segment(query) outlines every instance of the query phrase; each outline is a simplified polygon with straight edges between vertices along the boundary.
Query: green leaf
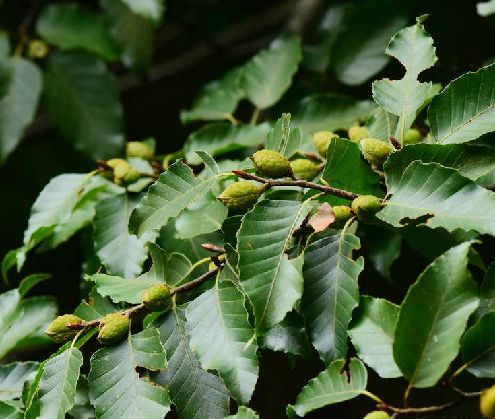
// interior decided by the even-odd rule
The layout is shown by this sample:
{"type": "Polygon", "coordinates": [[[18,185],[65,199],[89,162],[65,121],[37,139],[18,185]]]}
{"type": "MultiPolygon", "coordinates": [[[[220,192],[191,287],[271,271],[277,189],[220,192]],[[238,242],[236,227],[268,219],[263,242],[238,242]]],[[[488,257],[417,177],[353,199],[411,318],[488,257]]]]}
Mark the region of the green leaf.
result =
{"type": "Polygon", "coordinates": [[[201,150],[206,152],[214,157],[249,147],[255,147],[264,143],[270,128],[270,124],[266,123],[258,125],[233,125],[228,122],[217,122],[219,123],[208,124],[199,130],[192,133],[188,138],[184,146],[187,163],[196,165],[200,164],[202,160],[196,155],[196,150],[201,150]]]}
{"type": "Polygon", "coordinates": [[[426,225],[432,228],[442,227],[449,231],[459,229],[467,231],[472,230],[488,234],[495,235],[495,221],[491,215],[495,209],[495,194],[478,185],[459,174],[456,170],[444,167],[436,163],[424,164],[418,161],[414,161],[403,172],[392,175],[392,181],[389,181],[389,176],[395,169],[386,165],[385,169],[388,192],[393,195],[382,210],[378,213],[377,217],[395,226],[400,227],[412,220],[422,217],[427,218],[426,225]]]}
{"type": "Polygon", "coordinates": [[[290,126],[291,114],[285,112],[276,122],[272,130],[268,133],[268,137],[265,146],[266,149],[274,150],[284,154],[286,149],[290,133],[290,126]]]}
{"type": "Polygon", "coordinates": [[[168,170],[160,175],[159,179],[151,185],[148,191],[144,197],[133,211],[131,215],[129,224],[131,233],[136,233],[139,237],[144,233],[148,231],[156,230],[166,225],[169,219],[176,217],[188,206],[200,198],[212,188],[216,183],[218,171],[218,167],[212,158],[207,154],[203,152],[197,152],[205,162],[206,169],[201,176],[196,177],[188,166],[179,161],[170,166],[168,170]]]}
{"type": "Polygon", "coordinates": [[[110,33],[119,46],[121,51],[121,59],[126,66],[138,72],[143,72],[148,68],[151,63],[153,52],[155,36],[155,25],[152,21],[134,13],[128,6],[121,1],[109,0],[100,0],[101,5],[107,17],[110,33]]]}
{"type": "Polygon", "coordinates": [[[396,229],[388,229],[371,225],[367,225],[365,231],[365,241],[367,246],[368,256],[371,263],[376,270],[384,277],[390,281],[390,268],[400,255],[402,241],[402,237],[396,229]]]}
{"type": "Polygon", "coordinates": [[[143,18],[148,19],[156,24],[159,24],[163,16],[165,9],[165,0],[122,0],[122,2],[128,6],[130,10],[137,15],[141,16],[143,18]]]}
{"type": "Polygon", "coordinates": [[[0,164],[4,162],[9,154],[13,151],[20,141],[23,134],[26,128],[31,122],[35,116],[42,87],[42,76],[40,70],[31,62],[20,57],[13,57],[15,58],[0,59],[0,164]]]}
{"type": "Polygon", "coordinates": [[[351,358],[349,365],[349,381],[347,374],[342,370],[345,364],[345,360],[337,360],[333,362],[315,378],[309,381],[299,394],[294,405],[289,405],[287,409],[289,416],[294,413],[303,418],[308,413],[319,408],[344,401],[357,397],[365,391],[367,382],[367,372],[361,361],[355,358],[351,358]]]}
{"type": "Polygon", "coordinates": [[[334,187],[342,189],[360,194],[383,195],[379,187],[380,178],[362,158],[360,149],[358,144],[345,139],[337,138],[332,138],[327,151],[327,159],[323,173],[323,178],[326,182],[334,187]]]}
{"type": "Polygon", "coordinates": [[[64,419],[67,412],[71,409],[74,404],[75,400],[76,387],[83,361],[83,354],[75,347],[71,346],[58,355],[50,359],[45,365],[39,387],[40,409],[40,418],[49,419],[64,419]]]}
{"type": "Polygon", "coordinates": [[[150,243],[148,246],[152,261],[152,265],[149,271],[139,277],[140,280],[160,282],[166,282],[169,286],[174,286],[188,276],[192,272],[193,268],[191,261],[181,253],[173,252],[169,254],[158,246],[158,245],[150,243]]]}
{"type": "Polygon", "coordinates": [[[395,136],[396,131],[399,118],[395,115],[387,111],[380,106],[372,112],[366,122],[365,126],[368,131],[370,137],[388,141],[390,136],[395,136]]]}
{"type": "Polygon", "coordinates": [[[106,199],[97,205],[95,218],[93,224],[93,234],[95,250],[100,260],[105,267],[108,273],[126,278],[133,278],[141,272],[144,261],[148,258],[148,251],[146,247],[147,241],[154,239],[153,234],[145,234],[138,239],[135,235],[129,234],[128,227],[129,218],[132,211],[139,201],[139,195],[123,194],[106,199]]]}
{"type": "Polygon", "coordinates": [[[495,378],[495,312],[490,312],[484,316],[465,333],[462,340],[462,349],[463,359],[465,363],[463,367],[478,378],[495,378]]]}
{"type": "Polygon", "coordinates": [[[126,279],[118,276],[114,276],[103,274],[95,274],[87,277],[87,280],[94,282],[99,294],[104,297],[109,297],[114,303],[125,302],[132,304],[137,304],[141,302],[141,296],[142,292],[151,286],[162,282],[157,280],[140,278],[132,279],[126,279]]]}
{"type": "Polygon", "coordinates": [[[94,408],[90,404],[88,390],[88,385],[86,377],[81,375],[77,384],[76,391],[75,399],[75,403],[73,407],[69,412],[70,417],[74,419],[94,419],[94,408]]]}
{"type": "Polygon", "coordinates": [[[325,130],[331,131],[341,129],[347,129],[361,119],[365,119],[375,106],[371,101],[358,101],[350,97],[334,94],[316,94],[303,99],[293,113],[293,125],[307,132],[315,132],[325,130]]]}
{"type": "Polygon", "coordinates": [[[394,34],[407,23],[405,15],[400,13],[401,5],[393,0],[369,0],[355,6],[354,11],[346,19],[347,24],[338,35],[335,41],[335,45],[332,51],[332,59],[331,64],[338,79],[342,82],[349,85],[357,85],[361,84],[383,69],[388,61],[388,57],[383,54],[389,40],[394,34]],[[358,29],[356,26],[359,21],[358,29]]]}
{"type": "Polygon", "coordinates": [[[48,111],[64,135],[69,141],[73,142],[76,148],[84,152],[94,159],[107,159],[119,154],[123,147],[123,111],[119,101],[117,88],[114,78],[102,61],[95,57],[82,52],[68,52],[64,53],[54,53],[50,55],[45,76],[44,102],[48,111]]]}
{"type": "Polygon", "coordinates": [[[467,269],[467,258],[470,242],[459,245],[449,250],[429,265],[408,292],[401,306],[395,332],[393,351],[395,362],[413,387],[431,387],[437,383],[459,351],[461,336],[466,326],[469,317],[478,305],[477,286],[467,269]]]}
{"type": "Polygon", "coordinates": [[[22,395],[24,382],[34,377],[38,367],[38,362],[29,362],[17,362],[9,364],[0,365],[0,400],[11,400],[20,398],[22,395]]]}
{"type": "Polygon", "coordinates": [[[97,319],[113,312],[117,311],[113,304],[107,299],[102,297],[101,295],[97,293],[94,287],[89,294],[88,302],[83,300],[75,310],[74,314],[87,321],[97,319]]]}
{"type": "Polygon", "coordinates": [[[167,365],[164,349],[160,341],[158,329],[154,328],[149,328],[137,334],[128,336],[126,340],[116,346],[101,349],[94,353],[91,359],[91,369],[88,379],[91,404],[96,407],[96,418],[149,419],[163,419],[170,409],[170,402],[166,389],[141,378],[136,371],[136,367],[142,367],[152,371],[159,371],[165,369],[167,365]]]}
{"type": "Polygon", "coordinates": [[[404,137],[406,122],[406,118],[417,111],[430,96],[433,86],[431,82],[420,83],[417,79],[420,73],[433,66],[437,59],[432,39],[422,25],[423,18],[418,18],[417,23],[398,32],[391,40],[386,50],[387,54],[395,58],[402,63],[406,70],[404,77],[399,80],[382,79],[373,83],[373,99],[387,111],[400,117],[399,125],[400,139],[404,137]]]}
{"type": "Polygon", "coordinates": [[[0,401],[0,416],[4,419],[22,419],[23,415],[20,409],[13,405],[11,405],[3,401],[0,401]]]}
{"type": "Polygon", "coordinates": [[[290,86],[293,76],[297,70],[300,61],[302,57],[300,42],[298,38],[294,36],[287,36],[273,41],[267,49],[261,51],[256,55],[245,65],[242,83],[242,88],[245,92],[248,99],[259,109],[264,109],[269,107],[276,103],[290,86]]]}
{"type": "Polygon", "coordinates": [[[495,13],[495,0],[487,0],[489,1],[481,2],[477,3],[476,8],[477,6],[477,13],[481,16],[485,17],[491,15],[495,13]]]}
{"type": "Polygon", "coordinates": [[[362,296],[360,302],[359,307],[355,312],[348,332],[360,358],[376,371],[381,378],[394,378],[402,376],[401,372],[394,361],[393,354],[393,343],[397,318],[399,313],[399,307],[392,303],[384,299],[375,298],[367,296],[362,296]]]}
{"type": "Polygon", "coordinates": [[[202,294],[189,304],[186,311],[187,322],[186,327],[190,339],[189,344],[191,349],[197,356],[203,368],[207,370],[217,370],[235,400],[241,404],[248,404],[257,382],[259,369],[257,355],[257,346],[255,342],[250,342],[254,332],[248,321],[248,313],[245,307],[245,297],[230,280],[219,282],[218,277],[215,286],[202,294]]]}
{"type": "Polygon", "coordinates": [[[424,163],[434,162],[457,170],[463,176],[472,180],[475,180],[489,172],[495,168],[495,150],[487,147],[459,144],[418,144],[408,146],[390,155],[386,163],[387,181],[391,183],[398,183],[396,177],[400,175],[408,166],[413,161],[418,160],[424,163]]]}
{"type": "Polygon", "coordinates": [[[33,275],[29,275],[22,280],[19,285],[18,290],[20,296],[23,297],[37,284],[46,280],[51,279],[52,275],[50,274],[31,274],[33,275]]]}
{"type": "Polygon", "coordinates": [[[101,56],[110,61],[115,60],[118,56],[118,50],[115,42],[109,35],[105,21],[102,15],[76,3],[64,3],[62,4],[50,4],[44,7],[36,23],[36,30],[38,34],[48,42],[58,47],[63,50],[72,49],[82,49],[101,56]]]}
{"type": "Polygon", "coordinates": [[[236,415],[234,415],[226,416],[225,419],[259,419],[259,418],[258,414],[251,409],[247,407],[243,406],[240,406],[236,415]]]}
{"type": "Polygon", "coordinates": [[[167,386],[172,401],[176,407],[180,418],[187,419],[207,418],[216,419],[224,418],[229,412],[229,393],[223,381],[217,376],[202,369],[196,355],[190,350],[188,337],[186,331],[185,311],[177,306],[154,322],[159,329],[168,360],[168,370],[157,375],[156,381],[167,386]]]}
{"type": "Polygon", "coordinates": [[[358,277],[364,266],[364,261],[362,257],[355,262],[352,258],[352,252],[360,247],[359,238],[344,231],[325,236],[318,239],[309,245],[305,252],[303,273],[304,279],[304,292],[301,303],[301,307],[310,340],[319,353],[322,360],[327,364],[334,360],[345,356],[347,351],[347,328],[352,316],[352,312],[359,302],[358,277]]]}
{"type": "Polygon", "coordinates": [[[428,119],[430,123],[432,136],[435,142],[447,144],[468,142],[477,138],[484,134],[495,130],[494,118],[495,114],[495,94],[491,88],[495,81],[495,65],[492,64],[472,73],[467,73],[452,82],[438,95],[432,101],[428,111],[428,119]]]}
{"type": "Polygon", "coordinates": [[[253,209],[245,215],[238,233],[237,249],[239,256],[238,266],[241,283],[253,307],[255,318],[255,327],[257,334],[261,334],[280,322],[293,307],[296,302],[301,296],[303,283],[301,274],[288,258],[285,252],[291,240],[292,234],[299,224],[309,212],[309,205],[295,201],[264,200],[255,205],[253,209]]]}
{"type": "Polygon", "coordinates": [[[488,268],[483,281],[480,287],[480,302],[478,307],[475,313],[475,317],[479,320],[481,318],[486,314],[490,312],[495,311],[495,263],[492,263],[488,268]]]}

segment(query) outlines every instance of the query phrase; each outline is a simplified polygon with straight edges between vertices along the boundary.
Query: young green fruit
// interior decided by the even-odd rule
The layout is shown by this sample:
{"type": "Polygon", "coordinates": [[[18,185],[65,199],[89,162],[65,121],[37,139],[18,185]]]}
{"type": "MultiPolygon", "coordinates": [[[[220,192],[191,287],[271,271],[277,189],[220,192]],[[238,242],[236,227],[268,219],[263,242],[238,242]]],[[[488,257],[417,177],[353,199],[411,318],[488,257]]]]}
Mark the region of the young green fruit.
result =
{"type": "Polygon", "coordinates": [[[307,159],[297,159],[289,163],[293,172],[298,178],[305,180],[309,180],[314,178],[320,171],[320,166],[316,164],[312,161],[307,159]]]}
{"type": "Polygon", "coordinates": [[[364,127],[358,126],[357,125],[349,128],[348,133],[349,140],[353,141],[354,142],[359,142],[360,140],[369,136],[368,130],[364,127]]]}
{"type": "Polygon", "coordinates": [[[332,225],[334,227],[339,227],[344,226],[347,221],[354,216],[354,214],[351,208],[347,206],[333,206],[332,209],[334,213],[335,217],[335,220],[332,225]]]}
{"type": "Polygon", "coordinates": [[[97,338],[100,343],[105,346],[110,346],[120,342],[128,335],[130,325],[130,321],[128,317],[122,314],[117,313],[113,313],[105,316],[100,323],[100,329],[97,338]]]}
{"type": "Polygon", "coordinates": [[[146,144],[147,143],[136,141],[131,141],[126,144],[126,153],[127,157],[136,157],[141,158],[147,160],[151,160],[154,155],[153,149],[146,144]]]}
{"type": "Polygon", "coordinates": [[[381,411],[374,411],[369,413],[362,419],[390,419],[390,417],[387,412],[381,411]]]}
{"type": "Polygon", "coordinates": [[[480,397],[480,411],[483,417],[490,418],[495,418],[495,385],[483,391],[480,397]]]}
{"type": "Polygon", "coordinates": [[[259,150],[252,155],[252,159],[257,172],[263,176],[266,176],[270,178],[278,178],[290,176],[293,174],[289,160],[279,152],[272,150],[259,150]]]}
{"type": "Polygon", "coordinates": [[[230,184],[217,198],[228,208],[233,211],[243,211],[253,206],[263,192],[263,188],[247,181],[241,181],[230,184]]]}
{"type": "Polygon", "coordinates": [[[419,130],[415,129],[416,128],[412,128],[407,130],[404,136],[403,143],[405,145],[415,144],[421,142],[422,140],[422,136],[419,130]]]}
{"type": "Polygon", "coordinates": [[[78,331],[67,327],[68,324],[78,323],[82,323],[84,321],[82,319],[72,314],[64,314],[66,315],[59,316],[50,323],[44,333],[49,336],[53,340],[57,343],[63,343],[68,341],[74,338],[78,331]]]}
{"type": "Polygon", "coordinates": [[[370,219],[381,209],[382,205],[381,200],[377,197],[370,195],[361,195],[353,200],[351,206],[352,210],[360,221],[365,221],[370,219]]]}
{"type": "Polygon", "coordinates": [[[370,164],[373,168],[377,169],[381,169],[384,163],[388,157],[394,150],[392,146],[380,140],[372,138],[365,138],[360,141],[361,151],[364,157],[370,164]]]}
{"type": "Polygon", "coordinates": [[[171,296],[170,287],[165,284],[159,284],[152,286],[143,291],[141,298],[142,302],[145,306],[145,307],[151,311],[163,311],[168,309],[171,305],[171,296]]]}
{"type": "Polygon", "coordinates": [[[312,137],[316,148],[318,152],[322,157],[326,157],[326,154],[330,143],[332,138],[334,138],[339,137],[334,133],[330,131],[320,131],[315,133],[314,133],[312,137]]]}
{"type": "Polygon", "coordinates": [[[28,45],[28,56],[29,58],[38,59],[43,58],[47,55],[49,51],[49,47],[48,46],[44,41],[38,39],[36,40],[31,40],[28,45]]]}
{"type": "Polygon", "coordinates": [[[136,181],[141,177],[138,171],[124,159],[116,158],[106,161],[107,165],[113,169],[113,178],[114,182],[118,185],[128,185],[136,181]]]}

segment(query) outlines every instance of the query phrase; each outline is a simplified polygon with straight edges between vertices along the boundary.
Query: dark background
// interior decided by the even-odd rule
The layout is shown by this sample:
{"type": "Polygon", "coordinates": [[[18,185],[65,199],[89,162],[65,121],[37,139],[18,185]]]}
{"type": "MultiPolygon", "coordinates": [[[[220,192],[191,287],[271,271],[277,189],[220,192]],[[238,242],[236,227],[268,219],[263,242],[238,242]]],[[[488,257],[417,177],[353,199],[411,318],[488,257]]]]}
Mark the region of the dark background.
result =
{"type": "MultiPolygon", "coordinates": [[[[190,105],[199,88],[206,82],[219,77],[234,65],[242,63],[287,27],[295,15],[295,1],[169,0],[164,24],[158,35],[154,61],[148,73],[141,77],[115,66],[125,111],[128,140],[140,140],[151,136],[156,138],[158,152],[163,153],[178,149],[195,126],[183,127],[179,119],[179,112],[190,105]]],[[[53,176],[66,172],[88,172],[95,164],[63,140],[42,109],[21,144],[0,170],[0,257],[21,244],[31,205],[42,188],[53,176]]],[[[428,12],[430,16],[425,25],[435,42],[439,59],[434,68],[424,73],[423,78],[444,84],[463,73],[478,68],[495,58],[495,17],[480,18],[476,12],[476,0],[425,0],[421,1],[403,1],[413,22],[415,17],[428,12]]],[[[279,354],[263,352],[261,374],[252,405],[265,418],[279,418],[287,403],[292,402],[302,386],[321,369],[321,365],[311,365],[299,360],[295,363],[279,354]]],[[[81,298],[78,286],[81,262],[80,241],[77,237],[55,250],[43,255],[31,254],[26,273],[47,272],[54,274],[53,280],[39,286],[37,292],[56,295],[60,303],[61,312],[72,310],[81,298]]],[[[306,417],[312,418],[359,418],[374,406],[364,397],[329,409],[324,409],[306,417]]],[[[400,380],[380,380],[370,372],[370,390],[384,396],[389,403],[400,404],[405,384],[400,380]]],[[[0,27],[15,28],[26,12],[29,2],[22,0],[5,0],[0,17],[0,27]]],[[[393,275],[404,276],[410,282],[427,262],[407,249],[393,268],[393,275]]],[[[371,83],[352,88],[339,84],[328,74],[328,90],[344,92],[360,98],[370,98],[371,83]]],[[[476,401],[440,415],[423,417],[478,418],[476,401]]],[[[413,392],[412,402],[436,404],[444,401],[447,393],[417,390],[413,392]]],[[[366,271],[360,282],[368,293],[383,286],[383,280],[374,272],[366,271]]],[[[391,77],[401,73],[400,65],[391,62],[377,78],[384,76],[391,77]]],[[[311,38],[311,20],[302,34],[311,38]]],[[[399,301],[403,291],[397,290],[390,298],[399,301]]],[[[320,1],[321,8],[338,1],[320,1]]],[[[358,29],[361,22],[353,22],[358,29]]]]}

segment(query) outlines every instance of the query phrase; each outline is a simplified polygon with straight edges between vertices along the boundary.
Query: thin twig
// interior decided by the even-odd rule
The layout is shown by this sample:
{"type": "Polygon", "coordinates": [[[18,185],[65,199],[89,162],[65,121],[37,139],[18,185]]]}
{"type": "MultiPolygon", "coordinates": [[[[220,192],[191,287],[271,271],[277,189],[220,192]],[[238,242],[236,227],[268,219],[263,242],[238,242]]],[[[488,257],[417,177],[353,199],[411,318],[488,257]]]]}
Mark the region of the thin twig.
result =
{"type": "Polygon", "coordinates": [[[200,285],[205,282],[212,277],[213,277],[218,273],[219,269],[218,267],[208,272],[207,272],[199,277],[191,281],[177,287],[173,288],[172,287],[171,294],[172,295],[188,291],[200,285]]]}
{"type": "Polygon", "coordinates": [[[394,136],[391,136],[389,137],[390,141],[396,150],[400,150],[402,147],[400,143],[394,136]]]}
{"type": "Polygon", "coordinates": [[[208,251],[210,251],[218,253],[225,253],[225,249],[223,247],[219,246],[209,243],[204,243],[200,246],[204,249],[208,251]]]}
{"type": "Polygon", "coordinates": [[[381,410],[388,411],[393,413],[404,414],[421,414],[439,412],[445,410],[463,402],[465,400],[461,399],[459,400],[453,401],[440,405],[429,406],[423,407],[404,407],[402,408],[393,406],[386,404],[380,404],[376,407],[381,410]]]}
{"type": "Polygon", "coordinates": [[[359,195],[354,193],[324,185],[322,185],[307,181],[299,179],[293,180],[279,180],[264,178],[258,176],[241,170],[234,170],[233,173],[239,177],[250,180],[254,180],[269,186],[269,187],[278,186],[296,186],[318,190],[347,200],[352,200],[358,197],[359,195]]]}

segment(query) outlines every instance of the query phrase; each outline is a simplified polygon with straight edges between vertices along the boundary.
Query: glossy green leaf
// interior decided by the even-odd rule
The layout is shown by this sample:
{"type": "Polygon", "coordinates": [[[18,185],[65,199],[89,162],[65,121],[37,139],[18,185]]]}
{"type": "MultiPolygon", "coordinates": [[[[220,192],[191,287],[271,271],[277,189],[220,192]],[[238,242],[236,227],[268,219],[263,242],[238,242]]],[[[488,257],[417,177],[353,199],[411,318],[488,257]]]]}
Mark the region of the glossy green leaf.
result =
{"type": "Polygon", "coordinates": [[[495,65],[490,65],[472,73],[467,73],[452,82],[438,95],[432,101],[428,111],[428,118],[431,128],[431,132],[435,142],[444,144],[463,143],[473,140],[484,134],[495,130],[494,118],[495,114],[495,94],[491,88],[495,82],[495,65]]]}
{"type": "Polygon", "coordinates": [[[491,263],[487,270],[484,279],[480,287],[480,302],[478,307],[474,315],[478,320],[488,313],[495,311],[495,263],[491,263]]]}
{"type": "Polygon", "coordinates": [[[301,303],[301,307],[310,340],[319,353],[322,360],[327,364],[346,355],[347,351],[347,329],[352,316],[352,312],[359,302],[358,277],[364,266],[363,257],[355,261],[352,258],[352,252],[360,247],[359,238],[343,230],[333,234],[324,236],[319,238],[310,244],[305,251],[303,272],[304,280],[304,292],[301,303]]]}
{"type": "Polygon", "coordinates": [[[101,349],[94,353],[91,359],[91,370],[88,378],[90,399],[96,410],[96,417],[104,419],[110,418],[135,419],[139,418],[154,419],[163,419],[170,409],[170,402],[166,389],[140,377],[136,371],[136,367],[142,367],[152,371],[164,370],[167,366],[164,348],[160,342],[159,333],[156,328],[149,328],[137,334],[131,335],[121,343],[115,346],[101,349]]]}
{"type": "Polygon", "coordinates": [[[396,326],[393,350],[395,362],[413,387],[431,387],[437,383],[458,353],[460,348],[460,341],[469,317],[478,305],[477,286],[467,269],[467,258],[470,242],[459,245],[449,250],[429,265],[408,292],[401,306],[396,326]]]}
{"type": "Polygon", "coordinates": [[[127,302],[133,304],[137,304],[141,302],[141,295],[143,291],[151,286],[162,282],[157,280],[140,278],[132,279],[126,279],[118,276],[114,276],[103,274],[96,274],[87,277],[87,280],[94,282],[99,294],[104,297],[110,297],[111,300],[116,303],[121,302],[127,302]]]}
{"type": "Polygon", "coordinates": [[[169,219],[176,217],[186,208],[205,194],[216,184],[217,176],[219,170],[214,160],[207,154],[203,152],[197,152],[205,162],[206,169],[201,176],[195,176],[189,166],[179,161],[170,166],[166,172],[162,173],[157,181],[151,185],[148,191],[134,210],[131,215],[129,225],[131,233],[136,233],[139,237],[144,233],[148,231],[156,230],[166,225],[169,219]]]}
{"type": "Polygon", "coordinates": [[[7,403],[3,401],[0,401],[0,416],[4,419],[22,419],[23,417],[22,411],[17,407],[13,405],[7,403]]]}
{"type": "Polygon", "coordinates": [[[76,390],[75,401],[74,405],[69,412],[70,417],[74,419],[94,419],[94,408],[90,404],[89,398],[88,385],[86,377],[81,375],[77,384],[76,390]]]}
{"type": "Polygon", "coordinates": [[[323,371],[316,377],[309,381],[299,394],[294,405],[289,405],[287,409],[289,416],[295,414],[300,417],[304,417],[308,413],[319,408],[329,405],[341,402],[357,397],[365,391],[367,383],[367,372],[362,362],[355,358],[351,358],[349,365],[349,381],[347,374],[342,370],[345,364],[344,360],[337,360],[333,362],[323,371]]]}
{"type": "Polygon", "coordinates": [[[81,52],[51,53],[45,75],[44,102],[48,111],[64,135],[70,141],[74,143],[75,147],[95,159],[111,158],[120,153],[123,146],[123,112],[119,100],[115,81],[112,75],[102,61],[91,55],[81,52]]]}
{"type": "Polygon", "coordinates": [[[251,342],[254,332],[248,320],[248,313],[245,306],[245,297],[230,280],[221,282],[217,279],[215,286],[202,294],[189,304],[186,311],[187,331],[190,338],[189,344],[191,349],[197,356],[203,368],[207,370],[216,370],[224,381],[234,399],[241,404],[248,404],[254,390],[258,377],[258,370],[257,347],[256,342],[251,342]]]}
{"type": "Polygon", "coordinates": [[[397,172],[394,176],[395,169],[389,166],[385,167],[388,192],[393,195],[382,210],[378,213],[377,217],[395,226],[400,227],[412,220],[423,217],[427,219],[426,224],[432,228],[442,227],[449,231],[459,229],[467,231],[472,230],[488,234],[495,235],[495,221],[491,215],[495,209],[495,194],[477,185],[473,182],[459,174],[456,170],[444,167],[436,163],[430,163],[424,164],[418,161],[414,161],[401,173],[397,172]],[[389,173],[393,180],[389,182],[389,173]]]}
{"type": "Polygon", "coordinates": [[[365,240],[369,259],[374,268],[384,277],[390,280],[390,268],[400,255],[401,252],[402,238],[401,234],[395,229],[388,229],[367,224],[365,232],[365,240]]]}
{"type": "Polygon", "coordinates": [[[100,294],[97,293],[95,288],[93,288],[89,295],[88,301],[83,300],[75,310],[74,309],[74,314],[78,316],[84,320],[88,321],[96,319],[103,317],[107,314],[113,313],[117,311],[117,310],[114,306],[107,298],[103,298],[100,294]]]}
{"type": "Polygon", "coordinates": [[[285,252],[290,242],[293,232],[308,213],[310,207],[305,203],[290,201],[265,200],[259,202],[252,210],[245,215],[238,233],[237,249],[239,256],[239,262],[238,267],[242,286],[249,298],[254,310],[256,334],[261,334],[280,322],[293,307],[296,302],[301,296],[303,284],[301,274],[288,258],[285,252]]]}
{"type": "Polygon", "coordinates": [[[348,332],[359,356],[365,363],[371,367],[383,378],[394,378],[402,375],[393,358],[393,343],[397,319],[399,312],[399,307],[392,303],[384,299],[380,299],[367,296],[363,296],[360,301],[359,308],[353,313],[353,319],[348,332]]]}
{"type": "Polygon", "coordinates": [[[152,21],[156,24],[160,23],[164,13],[165,9],[165,0],[122,0],[122,2],[128,6],[134,13],[144,18],[152,21]]]}
{"type": "Polygon", "coordinates": [[[0,164],[4,162],[8,156],[15,148],[19,143],[24,132],[35,116],[42,87],[42,76],[40,70],[31,62],[20,57],[15,57],[10,59],[0,60],[0,164]]]}
{"type": "Polygon", "coordinates": [[[256,55],[245,65],[242,83],[242,88],[246,94],[247,98],[259,109],[264,109],[269,107],[276,103],[290,86],[293,76],[297,70],[300,61],[302,57],[300,42],[298,38],[294,36],[287,36],[273,41],[267,49],[263,50],[256,55]]]}
{"type": "Polygon", "coordinates": [[[240,406],[237,413],[234,415],[226,416],[225,419],[259,419],[259,418],[258,414],[251,409],[247,407],[243,406],[240,406]]]}
{"type": "Polygon", "coordinates": [[[21,397],[25,381],[33,378],[36,373],[39,363],[30,361],[28,362],[18,362],[0,365],[0,400],[13,400],[21,397]]]}
{"type": "Polygon", "coordinates": [[[365,119],[375,106],[371,101],[358,101],[349,97],[335,94],[316,94],[303,99],[293,113],[293,125],[307,132],[315,132],[323,130],[330,130],[347,129],[361,119],[365,119]]]}
{"type": "Polygon", "coordinates": [[[365,127],[368,131],[370,137],[388,141],[389,137],[395,135],[396,130],[399,119],[396,115],[386,111],[383,107],[379,106],[371,113],[366,121],[365,127]]]}
{"type": "Polygon", "coordinates": [[[173,309],[155,321],[155,325],[159,328],[162,341],[167,355],[168,365],[168,370],[157,375],[156,381],[167,386],[172,401],[176,407],[180,418],[185,419],[195,419],[202,418],[220,419],[229,414],[229,393],[223,381],[215,375],[202,369],[196,355],[190,350],[188,337],[186,331],[186,322],[184,309],[175,306],[173,309]]]}
{"type": "Polygon", "coordinates": [[[188,163],[197,165],[202,162],[201,158],[196,154],[196,150],[201,150],[206,152],[214,157],[227,153],[251,147],[255,147],[264,143],[270,128],[269,124],[265,123],[258,125],[233,125],[227,122],[220,122],[207,125],[199,130],[192,133],[188,138],[184,146],[184,150],[186,154],[186,159],[188,163]]]}
{"type": "Polygon", "coordinates": [[[39,387],[40,409],[40,418],[47,419],[64,419],[67,412],[73,407],[75,400],[76,387],[83,361],[83,354],[75,347],[71,346],[58,355],[50,359],[45,365],[39,387]]]}
{"type": "Polygon", "coordinates": [[[465,333],[462,340],[462,353],[466,370],[479,378],[495,378],[495,312],[490,312],[484,316],[465,333]]]}
{"type": "Polygon", "coordinates": [[[480,2],[476,4],[477,11],[479,15],[485,17],[491,15],[495,13],[495,0],[487,0],[489,1],[480,2]]]}
{"type": "Polygon", "coordinates": [[[23,279],[19,284],[18,291],[21,298],[25,296],[31,289],[39,283],[49,279],[53,276],[50,274],[31,274],[24,278],[23,279]]]}
{"type": "Polygon", "coordinates": [[[115,60],[118,56],[118,49],[116,43],[109,35],[107,27],[103,16],[84,6],[74,3],[64,3],[60,4],[50,4],[43,8],[36,23],[36,30],[41,37],[49,43],[54,45],[63,50],[76,49],[82,49],[101,56],[110,61],[115,60]]]}

